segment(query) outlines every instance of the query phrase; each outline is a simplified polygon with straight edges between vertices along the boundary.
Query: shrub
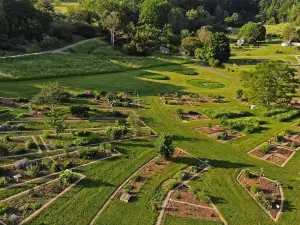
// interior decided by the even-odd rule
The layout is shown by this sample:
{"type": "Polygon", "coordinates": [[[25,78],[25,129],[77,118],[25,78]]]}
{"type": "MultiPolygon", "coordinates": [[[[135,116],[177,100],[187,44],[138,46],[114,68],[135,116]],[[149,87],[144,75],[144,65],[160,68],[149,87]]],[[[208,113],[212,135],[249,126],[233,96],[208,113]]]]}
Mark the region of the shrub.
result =
{"type": "Polygon", "coordinates": [[[52,162],[50,159],[43,159],[41,162],[41,166],[45,169],[50,169],[52,162]]]}
{"type": "Polygon", "coordinates": [[[60,173],[59,177],[59,181],[63,183],[64,184],[69,184],[74,180],[75,176],[72,171],[67,169],[68,170],[66,170],[61,173],[60,173]]]}
{"type": "Polygon", "coordinates": [[[178,108],[176,111],[176,113],[179,115],[181,115],[185,112],[184,111],[182,108],[178,108]]]}
{"type": "Polygon", "coordinates": [[[217,59],[209,59],[209,64],[210,66],[215,68],[216,67],[220,66],[220,61],[217,59]]]}
{"type": "Polygon", "coordinates": [[[0,187],[5,186],[8,182],[9,181],[5,178],[7,177],[0,177],[0,187]]]}
{"type": "Polygon", "coordinates": [[[278,134],[277,136],[276,134],[275,141],[279,142],[283,142],[285,139],[283,135],[278,134]]]}
{"type": "Polygon", "coordinates": [[[169,80],[170,78],[168,76],[159,74],[150,73],[147,73],[139,75],[144,78],[155,80],[169,80]]]}
{"type": "Polygon", "coordinates": [[[223,132],[219,135],[217,137],[218,140],[226,140],[227,136],[228,138],[228,133],[225,131],[223,132]]]}
{"type": "Polygon", "coordinates": [[[71,167],[72,165],[72,160],[71,159],[67,159],[62,162],[62,167],[63,169],[67,169],[71,167]]]}
{"type": "Polygon", "coordinates": [[[227,126],[231,129],[239,131],[244,131],[244,132],[249,134],[257,132],[261,129],[260,122],[260,120],[256,118],[248,118],[248,119],[233,121],[228,122],[227,126]]]}
{"type": "Polygon", "coordinates": [[[70,109],[71,113],[73,116],[82,117],[88,117],[88,113],[90,109],[89,107],[83,106],[71,106],[70,109]]]}
{"type": "Polygon", "coordinates": [[[209,109],[205,111],[208,116],[215,118],[221,118],[225,116],[225,117],[230,118],[235,118],[239,117],[248,116],[250,115],[250,113],[246,111],[241,111],[237,109],[223,109],[218,108],[214,109],[209,109]]]}
{"type": "Polygon", "coordinates": [[[0,214],[3,214],[7,211],[8,207],[4,202],[0,202],[0,214]]]}
{"type": "Polygon", "coordinates": [[[26,167],[26,172],[25,172],[27,176],[32,177],[30,178],[35,178],[37,176],[40,169],[39,165],[35,164],[31,164],[26,167]]]}
{"type": "Polygon", "coordinates": [[[249,169],[246,169],[244,173],[244,175],[246,178],[250,178],[250,173],[249,169]]]}
{"type": "Polygon", "coordinates": [[[50,167],[50,170],[52,173],[57,172],[60,170],[59,165],[57,162],[53,162],[50,167]]]}
{"type": "Polygon", "coordinates": [[[271,145],[269,144],[263,144],[259,149],[259,150],[262,154],[266,154],[271,148],[271,145]]]}
{"type": "Polygon", "coordinates": [[[237,98],[240,99],[243,97],[243,90],[242,89],[238,89],[236,93],[237,94],[237,98]]]}
{"type": "Polygon", "coordinates": [[[210,201],[209,197],[207,195],[204,191],[196,191],[196,193],[194,195],[198,200],[203,201],[209,203],[210,201]]]}
{"type": "Polygon", "coordinates": [[[83,148],[79,150],[78,153],[79,158],[88,159],[96,155],[97,153],[97,149],[93,148],[83,148]]]}
{"type": "Polygon", "coordinates": [[[124,186],[124,191],[125,193],[129,193],[134,187],[133,185],[128,184],[124,186]]]}
{"type": "Polygon", "coordinates": [[[0,143],[0,156],[4,156],[8,154],[9,150],[8,146],[6,146],[8,145],[4,143],[0,143]]]}
{"type": "Polygon", "coordinates": [[[128,129],[124,126],[119,126],[117,127],[108,127],[105,129],[105,133],[109,135],[110,138],[114,140],[120,138],[128,133],[128,129]]]}
{"type": "Polygon", "coordinates": [[[72,37],[75,30],[75,27],[73,25],[66,23],[62,23],[55,22],[57,23],[53,23],[51,29],[51,36],[53,36],[57,38],[61,39],[68,42],[71,41],[72,41],[72,37]]]}
{"type": "Polygon", "coordinates": [[[144,177],[143,175],[137,174],[134,176],[133,176],[132,180],[135,182],[137,182],[141,181],[144,177]]]}
{"type": "Polygon", "coordinates": [[[180,171],[176,173],[174,177],[178,180],[181,181],[185,180],[187,177],[187,173],[183,172],[184,171],[180,171]]]}
{"type": "Polygon", "coordinates": [[[283,108],[283,109],[281,108],[279,109],[268,110],[268,112],[265,112],[264,115],[265,117],[269,117],[282,113],[288,112],[289,110],[290,109],[283,108]]]}
{"type": "Polygon", "coordinates": [[[300,110],[292,110],[282,113],[276,115],[271,118],[273,118],[278,121],[280,122],[284,122],[292,120],[294,118],[298,117],[300,114],[300,110]]]}
{"type": "Polygon", "coordinates": [[[93,133],[91,131],[85,130],[81,130],[79,131],[72,131],[72,135],[77,136],[84,137],[89,136],[93,133]]]}
{"type": "Polygon", "coordinates": [[[147,208],[152,211],[157,210],[158,207],[160,207],[166,193],[165,192],[162,188],[157,188],[159,189],[156,189],[154,193],[151,196],[149,202],[148,200],[148,204],[149,204],[147,208]]]}
{"type": "Polygon", "coordinates": [[[15,147],[13,150],[15,155],[21,155],[26,153],[26,149],[23,147],[15,147]]]}
{"type": "Polygon", "coordinates": [[[75,34],[86,38],[90,38],[94,37],[96,32],[95,33],[95,29],[90,25],[85,23],[76,23],[75,26],[75,34]]]}
{"type": "Polygon", "coordinates": [[[37,147],[34,141],[32,140],[27,140],[25,144],[25,148],[29,150],[30,149],[36,149],[37,147]]]}
{"type": "Polygon", "coordinates": [[[251,186],[250,189],[251,192],[257,194],[259,191],[260,193],[260,188],[256,186],[251,186]]]}

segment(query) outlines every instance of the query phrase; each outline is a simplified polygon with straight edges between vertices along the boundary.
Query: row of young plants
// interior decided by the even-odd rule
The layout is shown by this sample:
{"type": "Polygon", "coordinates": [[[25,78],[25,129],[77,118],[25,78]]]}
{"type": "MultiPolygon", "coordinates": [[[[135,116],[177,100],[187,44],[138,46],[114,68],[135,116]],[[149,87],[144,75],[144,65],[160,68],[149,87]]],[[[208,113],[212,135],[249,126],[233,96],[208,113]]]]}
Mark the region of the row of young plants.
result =
{"type": "Polygon", "coordinates": [[[30,190],[16,197],[13,197],[7,200],[0,202],[0,219],[7,224],[14,224],[19,223],[28,217],[37,210],[44,206],[48,201],[54,198],[63,191],[74,182],[79,179],[79,175],[74,173],[70,170],[67,169],[59,174],[59,178],[55,180],[46,184],[30,190]]]}
{"type": "Polygon", "coordinates": [[[260,124],[260,120],[257,118],[251,117],[253,118],[242,119],[231,121],[230,121],[226,119],[228,118],[225,117],[221,118],[221,124],[222,126],[230,128],[232,130],[240,131],[248,134],[255,133],[259,132],[262,128],[262,127],[260,124]]]}
{"type": "Polygon", "coordinates": [[[37,160],[31,161],[25,158],[14,162],[12,166],[0,167],[0,187],[4,187],[11,184],[15,184],[39,177],[45,176],[50,174],[55,173],[90,162],[91,161],[103,158],[114,151],[113,145],[108,143],[104,143],[97,147],[81,147],[78,151],[72,152],[71,148],[65,147],[64,150],[64,155],[54,156],[50,158],[46,158],[41,160],[37,160]],[[21,177],[16,180],[13,176],[18,175],[16,174],[21,174],[21,177]],[[109,149],[109,153],[105,152],[109,149]]]}
{"type": "Polygon", "coordinates": [[[31,138],[23,141],[22,140],[12,139],[10,136],[6,135],[0,138],[0,156],[15,155],[21,155],[26,153],[31,152],[37,151],[38,147],[34,141],[31,138]]]}
{"type": "Polygon", "coordinates": [[[222,117],[232,118],[243,117],[252,115],[249,112],[236,109],[232,108],[233,109],[216,108],[212,108],[214,109],[209,109],[205,110],[205,114],[209,116],[209,117],[216,118],[224,118],[222,117]]]}

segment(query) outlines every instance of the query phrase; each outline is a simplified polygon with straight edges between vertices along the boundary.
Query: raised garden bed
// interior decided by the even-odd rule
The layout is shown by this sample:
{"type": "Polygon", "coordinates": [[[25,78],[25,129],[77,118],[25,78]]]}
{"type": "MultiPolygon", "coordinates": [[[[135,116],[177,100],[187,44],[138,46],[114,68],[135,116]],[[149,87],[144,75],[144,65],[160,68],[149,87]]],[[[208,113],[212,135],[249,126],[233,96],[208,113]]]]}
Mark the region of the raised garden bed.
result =
{"type": "Polygon", "coordinates": [[[221,142],[225,142],[239,138],[243,136],[245,136],[241,133],[236,131],[234,131],[228,128],[219,126],[220,125],[216,125],[209,127],[203,127],[194,129],[202,133],[207,136],[214,138],[219,141],[221,142]]]}
{"type": "Polygon", "coordinates": [[[237,179],[239,183],[243,186],[252,197],[264,210],[274,221],[278,220],[280,216],[282,211],[284,198],[283,197],[283,192],[281,188],[280,183],[264,177],[257,174],[252,173],[247,170],[242,170],[240,174],[238,175],[237,179]]]}
{"type": "Polygon", "coordinates": [[[18,224],[23,223],[32,216],[35,216],[35,212],[39,211],[40,209],[44,208],[53,200],[58,196],[62,194],[65,190],[73,184],[80,179],[80,176],[76,174],[72,179],[71,177],[70,183],[64,183],[59,179],[50,182],[34,188],[11,197],[2,201],[8,207],[4,214],[0,214],[0,220],[9,225],[12,224],[18,224]]]}
{"type": "Polygon", "coordinates": [[[0,97],[0,106],[5,107],[17,108],[22,106],[26,103],[27,103],[29,102],[25,99],[12,99],[8,98],[0,97]]]}
{"type": "Polygon", "coordinates": [[[178,111],[174,114],[177,116],[181,119],[184,120],[192,121],[203,120],[208,120],[209,118],[199,112],[193,111],[184,112],[181,110],[176,110],[178,111]]]}
{"type": "Polygon", "coordinates": [[[160,98],[162,102],[164,105],[181,106],[192,106],[192,105],[189,101],[189,100],[182,96],[183,97],[179,97],[172,95],[168,95],[170,96],[160,96],[160,98]]]}
{"type": "Polygon", "coordinates": [[[276,142],[272,143],[266,142],[261,145],[248,152],[248,154],[256,158],[263,160],[281,167],[285,166],[286,163],[292,158],[295,153],[295,152],[291,150],[286,147],[279,146],[276,142]]]}

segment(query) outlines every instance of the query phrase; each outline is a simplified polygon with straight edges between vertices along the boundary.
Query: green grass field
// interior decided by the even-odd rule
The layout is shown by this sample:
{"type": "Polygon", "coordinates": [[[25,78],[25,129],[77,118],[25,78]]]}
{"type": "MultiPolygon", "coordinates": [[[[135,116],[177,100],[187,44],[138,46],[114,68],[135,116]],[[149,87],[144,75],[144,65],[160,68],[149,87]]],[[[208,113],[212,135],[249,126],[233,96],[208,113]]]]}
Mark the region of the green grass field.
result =
{"type": "MultiPolygon", "coordinates": [[[[236,90],[242,87],[240,81],[227,78],[207,71],[193,64],[182,64],[183,60],[177,59],[134,58],[121,56],[109,64],[100,57],[101,53],[77,54],[75,49],[68,57],[64,55],[41,56],[34,58],[30,57],[9,61],[1,61],[1,72],[10,73],[19,78],[26,77],[30,80],[23,81],[8,81],[0,83],[0,96],[11,97],[31,97],[38,92],[41,86],[51,81],[57,81],[71,91],[99,90],[112,91],[120,91],[137,90],[140,94],[142,108],[137,111],[141,118],[145,122],[157,132],[166,132],[173,135],[175,145],[202,159],[208,159],[213,168],[193,181],[194,185],[208,192],[212,200],[229,224],[239,225],[243,224],[248,225],[259,224],[264,225],[275,224],[253,199],[236,181],[236,177],[242,168],[246,168],[258,172],[262,166],[266,177],[282,182],[285,198],[284,211],[280,219],[276,224],[285,225],[298,225],[300,202],[300,180],[299,171],[300,155],[298,151],[290,162],[283,168],[250,157],[247,152],[281,131],[291,127],[293,121],[281,123],[275,121],[270,118],[263,117],[261,110],[251,111],[253,117],[259,117],[264,123],[264,129],[258,133],[245,136],[227,143],[222,144],[194,130],[209,123],[218,124],[219,119],[188,122],[184,122],[172,114],[178,107],[164,106],[156,94],[163,92],[191,92],[206,96],[211,94],[224,96],[229,102],[225,103],[204,103],[199,106],[190,107],[186,106],[179,108],[203,112],[207,109],[226,108],[234,108],[251,112],[248,106],[239,103],[235,98],[236,90]],[[223,88],[211,89],[191,85],[186,82],[192,79],[198,79],[214,81],[224,84],[223,88]],[[168,76],[171,80],[151,80],[142,78],[141,74],[148,72],[168,76]],[[191,69],[198,72],[198,75],[188,76],[174,72],[183,69],[191,69]],[[128,61],[127,57],[131,59],[130,63],[136,66],[119,66],[120,62],[128,61]],[[112,65],[118,65],[117,69],[111,69],[112,65]],[[39,79],[39,75],[43,78],[52,77],[48,79],[39,79]],[[63,77],[72,75],[73,77],[63,77]]],[[[81,225],[88,224],[116,188],[131,174],[140,166],[156,155],[152,141],[136,141],[121,144],[123,156],[117,159],[100,162],[77,171],[87,175],[87,179],[81,182],[73,189],[57,200],[33,220],[30,224],[76,224],[81,225]]],[[[99,224],[155,224],[157,213],[145,209],[149,197],[159,185],[163,181],[171,176],[183,166],[177,163],[165,173],[154,178],[143,188],[140,198],[135,202],[126,204],[113,200],[95,223],[99,224]]],[[[218,223],[166,216],[163,224],[182,224],[186,225],[203,224],[220,224],[218,223]]],[[[104,56],[104,60],[110,57],[104,56]]]]}

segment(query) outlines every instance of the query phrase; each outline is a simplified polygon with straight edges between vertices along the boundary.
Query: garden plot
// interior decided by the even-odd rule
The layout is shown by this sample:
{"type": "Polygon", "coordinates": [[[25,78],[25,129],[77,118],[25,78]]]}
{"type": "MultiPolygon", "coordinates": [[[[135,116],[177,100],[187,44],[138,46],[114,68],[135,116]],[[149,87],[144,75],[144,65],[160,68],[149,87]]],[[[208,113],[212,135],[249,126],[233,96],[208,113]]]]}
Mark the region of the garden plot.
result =
{"type": "Polygon", "coordinates": [[[179,117],[181,119],[187,121],[191,121],[204,120],[208,120],[209,118],[199,112],[195,111],[192,111],[184,112],[183,109],[177,109],[175,115],[179,117]]]}
{"type": "Polygon", "coordinates": [[[209,127],[203,127],[194,129],[202,133],[207,136],[212,137],[219,141],[224,143],[225,142],[239,138],[244,136],[245,135],[237,131],[235,131],[229,128],[224,127],[217,125],[216,125],[209,127]]]}
{"type": "Polygon", "coordinates": [[[298,132],[289,131],[287,132],[278,134],[276,137],[271,139],[271,141],[276,143],[276,144],[286,148],[288,148],[292,150],[299,150],[300,148],[300,133],[298,132]]]}
{"type": "Polygon", "coordinates": [[[263,160],[281,167],[284,167],[287,162],[292,158],[295,153],[295,152],[291,150],[287,147],[283,147],[279,145],[275,142],[269,141],[270,142],[266,142],[250,151],[248,154],[256,158],[263,160]]]}
{"type": "Polygon", "coordinates": [[[24,224],[29,221],[33,217],[38,214],[41,210],[47,207],[50,203],[63,194],[73,186],[85,177],[80,174],[76,174],[67,170],[61,174],[59,178],[28,190],[20,193],[16,195],[12,196],[1,201],[1,204],[7,208],[5,214],[0,214],[0,220],[7,224],[24,224]]]}
{"type": "Polygon", "coordinates": [[[0,136],[1,140],[2,147],[0,156],[4,156],[3,155],[7,157],[15,155],[19,155],[37,153],[41,151],[40,147],[36,140],[37,139],[33,136],[13,136],[3,135],[5,136],[0,136]],[[5,145],[6,147],[3,146],[5,145]]]}
{"type": "Polygon", "coordinates": [[[13,187],[22,185],[27,182],[33,179],[50,176],[55,174],[66,169],[75,168],[107,158],[119,155],[119,154],[113,147],[110,143],[102,144],[100,147],[83,147],[78,150],[61,154],[34,160],[29,160],[25,159],[17,160],[12,164],[2,166],[0,169],[0,175],[1,179],[0,188],[5,189],[13,187]]]}
{"type": "Polygon", "coordinates": [[[249,170],[242,170],[240,174],[238,175],[237,179],[238,181],[252,197],[274,221],[278,220],[282,212],[284,200],[283,193],[281,186],[281,184],[277,181],[272,180],[265,177],[261,175],[249,172],[249,170]]]}
{"type": "Polygon", "coordinates": [[[160,97],[161,100],[164,105],[181,106],[192,106],[192,104],[186,97],[182,96],[175,95],[171,94],[165,94],[161,96],[160,97]]]}
{"type": "Polygon", "coordinates": [[[210,200],[206,193],[200,190],[196,189],[192,186],[187,184],[188,182],[198,176],[209,168],[209,165],[200,162],[197,166],[191,166],[183,170],[178,172],[174,177],[166,181],[162,186],[168,190],[168,193],[164,201],[160,215],[158,219],[157,224],[161,224],[162,219],[164,214],[165,215],[181,217],[204,220],[208,220],[221,221],[227,224],[216,208],[210,200]]]}
{"type": "Polygon", "coordinates": [[[17,108],[22,106],[26,103],[28,103],[28,100],[26,99],[12,99],[8,98],[0,97],[0,106],[2,107],[6,107],[17,108]]]}
{"type": "MultiPolygon", "coordinates": [[[[137,196],[139,191],[146,182],[150,179],[157,174],[161,173],[168,165],[172,163],[172,161],[168,161],[164,159],[158,157],[153,160],[152,160],[139,170],[114,196],[114,198],[121,198],[124,194],[128,194],[130,197],[130,201],[135,197],[137,196]]],[[[188,155],[184,152],[177,148],[175,153],[173,157],[171,158],[175,159],[179,159],[187,156],[188,155]]]]}
{"type": "MultiPolygon", "coordinates": [[[[85,92],[76,96],[79,100],[87,100],[94,105],[94,104],[99,105],[105,108],[110,107],[118,107],[131,108],[135,108],[139,107],[139,100],[138,93],[132,92],[109,92],[109,93],[102,91],[103,92],[89,91],[85,91],[85,92]]],[[[78,99],[75,99],[75,101],[78,100],[78,99]]]]}

